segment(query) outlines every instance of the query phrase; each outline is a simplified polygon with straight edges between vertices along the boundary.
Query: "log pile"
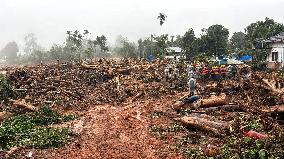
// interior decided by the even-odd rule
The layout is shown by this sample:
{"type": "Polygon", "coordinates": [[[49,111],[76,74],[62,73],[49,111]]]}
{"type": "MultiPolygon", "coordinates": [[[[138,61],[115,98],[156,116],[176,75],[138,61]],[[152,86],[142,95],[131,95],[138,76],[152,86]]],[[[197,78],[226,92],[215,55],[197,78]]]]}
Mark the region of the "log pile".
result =
{"type": "Polygon", "coordinates": [[[16,68],[6,68],[7,72],[6,75],[8,82],[18,94],[18,99],[25,99],[26,102],[36,107],[48,103],[53,103],[54,106],[59,106],[65,108],[84,108],[88,105],[111,104],[133,101],[143,98],[145,99],[149,98],[158,97],[163,94],[168,94],[177,91],[182,91],[186,89],[186,85],[181,86],[176,85],[173,88],[173,83],[180,83],[182,79],[169,81],[163,80],[164,76],[163,76],[165,64],[161,63],[157,64],[149,64],[139,61],[128,61],[124,62],[108,61],[101,61],[94,64],[64,64],[33,66],[28,66],[16,68]]]}
{"type": "Polygon", "coordinates": [[[188,127],[193,127],[205,132],[209,132],[215,134],[221,134],[224,132],[238,133],[244,129],[247,125],[247,121],[253,118],[258,118],[259,120],[263,120],[263,126],[267,129],[272,128],[272,125],[278,124],[277,121],[283,121],[284,108],[283,103],[283,89],[281,86],[282,77],[279,77],[268,80],[267,76],[263,73],[256,73],[252,75],[250,80],[238,80],[238,82],[229,80],[225,80],[209,84],[203,84],[203,92],[198,94],[201,99],[193,103],[184,104],[183,100],[177,100],[172,107],[179,112],[183,109],[191,109],[191,112],[201,114],[198,116],[190,114],[190,115],[178,117],[174,119],[177,121],[188,127]],[[241,119],[237,121],[239,113],[247,117],[247,120],[241,119]],[[270,120],[274,117],[274,121],[270,120]]]}

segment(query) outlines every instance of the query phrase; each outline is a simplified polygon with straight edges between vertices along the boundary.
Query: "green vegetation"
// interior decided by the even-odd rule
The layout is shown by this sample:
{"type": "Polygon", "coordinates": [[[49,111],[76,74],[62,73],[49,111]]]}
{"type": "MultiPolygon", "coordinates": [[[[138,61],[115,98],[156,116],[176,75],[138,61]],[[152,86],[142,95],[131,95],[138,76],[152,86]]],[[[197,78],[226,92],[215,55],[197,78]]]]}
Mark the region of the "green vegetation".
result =
{"type": "Polygon", "coordinates": [[[185,130],[185,127],[180,124],[176,122],[172,123],[171,124],[167,129],[168,132],[179,132],[185,130]]]}
{"type": "Polygon", "coordinates": [[[179,113],[181,115],[185,116],[189,116],[192,112],[192,110],[190,109],[181,109],[179,113]]]}
{"type": "MultiPolygon", "coordinates": [[[[147,58],[150,54],[157,58],[162,58],[168,53],[166,49],[169,47],[181,47],[185,56],[190,60],[199,58],[203,56],[209,57],[216,56],[221,57],[234,55],[241,56],[248,54],[253,56],[253,60],[256,61],[255,67],[260,68],[257,64],[264,61],[267,55],[267,51],[265,44],[261,43],[261,41],[284,31],[284,25],[266,17],[264,20],[255,22],[248,25],[243,31],[235,32],[229,40],[229,30],[224,26],[219,24],[215,24],[201,30],[202,32],[200,36],[195,35],[194,29],[190,28],[182,35],[176,35],[170,36],[166,34],[159,35],[151,34],[147,37],[140,38],[137,42],[131,42],[125,37],[119,37],[117,42],[114,47],[110,48],[107,45],[107,39],[104,35],[98,36],[94,39],[92,39],[88,30],[84,30],[82,33],[78,30],[72,31],[67,31],[66,41],[62,44],[54,44],[49,50],[45,50],[44,48],[37,44],[37,40],[35,34],[29,34],[24,38],[25,42],[24,49],[25,55],[18,55],[18,61],[24,63],[36,63],[54,61],[58,60],[63,61],[76,61],[93,59],[95,57],[110,57],[106,52],[110,50],[115,56],[126,58],[147,58]]],[[[17,58],[18,47],[15,42],[10,42],[0,52],[0,57],[6,57],[8,62],[15,62],[17,58]]],[[[165,14],[160,13],[158,19],[161,25],[165,25],[164,22],[167,17],[165,14]]]]}
{"type": "Polygon", "coordinates": [[[92,39],[88,30],[84,30],[82,33],[77,30],[73,31],[67,31],[66,36],[66,41],[62,44],[55,44],[49,49],[51,50],[46,50],[37,43],[37,39],[35,34],[29,34],[23,39],[25,40],[24,49],[25,55],[20,55],[18,61],[22,63],[36,63],[38,64],[42,62],[53,62],[57,60],[64,61],[77,61],[94,58],[96,56],[103,56],[109,49],[107,45],[107,39],[104,35],[98,36],[94,39],[92,39]]]}
{"type": "Polygon", "coordinates": [[[284,142],[283,138],[275,137],[277,138],[272,138],[255,140],[245,137],[240,137],[232,136],[225,139],[226,143],[221,148],[221,157],[224,158],[244,158],[248,159],[261,158],[279,158],[283,157],[281,152],[283,152],[284,148],[284,142]]]}
{"type": "Polygon", "coordinates": [[[150,126],[150,128],[149,129],[152,134],[161,139],[164,140],[166,139],[166,135],[169,133],[174,133],[178,132],[185,131],[185,127],[184,127],[178,123],[174,122],[175,123],[171,123],[170,126],[169,126],[165,128],[155,125],[150,126]]]}
{"type": "Polygon", "coordinates": [[[71,120],[75,118],[75,116],[71,115],[66,116],[62,116],[55,112],[51,110],[48,106],[44,106],[37,112],[33,114],[27,115],[17,115],[7,119],[2,122],[0,129],[0,150],[6,150],[12,147],[19,146],[24,146],[36,148],[42,148],[57,147],[62,145],[67,142],[70,137],[70,133],[71,133],[68,129],[64,128],[58,128],[46,127],[49,125],[71,120]]]}
{"type": "Polygon", "coordinates": [[[260,123],[260,119],[256,120],[257,119],[253,119],[249,121],[247,125],[247,128],[250,130],[255,130],[259,129],[262,130],[263,129],[263,125],[260,123]]]}
{"type": "Polygon", "coordinates": [[[0,74],[0,98],[1,102],[3,100],[7,100],[8,98],[12,98],[16,95],[15,94],[12,89],[12,87],[8,84],[6,79],[4,75],[0,74]]]}
{"type": "Polygon", "coordinates": [[[158,118],[164,115],[164,112],[158,111],[154,111],[150,113],[150,118],[158,118]]]}
{"type": "Polygon", "coordinates": [[[165,129],[155,125],[151,126],[150,127],[150,132],[156,136],[161,139],[165,139],[165,136],[167,132],[165,129]]]}

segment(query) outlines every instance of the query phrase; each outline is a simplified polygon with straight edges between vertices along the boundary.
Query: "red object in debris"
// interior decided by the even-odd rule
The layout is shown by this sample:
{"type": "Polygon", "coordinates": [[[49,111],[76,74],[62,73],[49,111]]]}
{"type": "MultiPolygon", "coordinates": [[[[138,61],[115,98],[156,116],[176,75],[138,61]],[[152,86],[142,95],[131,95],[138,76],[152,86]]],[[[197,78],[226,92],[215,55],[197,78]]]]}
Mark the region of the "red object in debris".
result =
{"type": "Polygon", "coordinates": [[[268,138],[268,135],[259,133],[255,131],[247,131],[249,132],[244,132],[244,135],[253,139],[261,139],[268,138]]]}

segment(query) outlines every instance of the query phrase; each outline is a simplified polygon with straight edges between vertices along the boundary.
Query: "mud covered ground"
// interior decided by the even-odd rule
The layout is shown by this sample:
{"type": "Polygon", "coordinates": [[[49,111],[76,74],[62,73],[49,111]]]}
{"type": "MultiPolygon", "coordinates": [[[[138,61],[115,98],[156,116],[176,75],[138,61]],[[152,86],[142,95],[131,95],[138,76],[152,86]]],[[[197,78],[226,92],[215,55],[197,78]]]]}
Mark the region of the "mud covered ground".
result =
{"type": "MultiPolygon", "coordinates": [[[[75,114],[79,117],[72,121],[52,125],[52,127],[67,127],[72,131],[72,135],[66,144],[62,147],[45,149],[37,149],[30,147],[19,147],[2,153],[4,157],[17,158],[206,158],[210,157],[217,158],[240,158],[283,157],[284,140],[281,123],[282,119],[282,112],[278,109],[270,109],[283,106],[283,88],[281,84],[284,78],[276,73],[253,72],[249,79],[245,79],[240,76],[235,78],[218,81],[198,81],[199,85],[196,93],[202,100],[224,93],[229,104],[237,105],[243,109],[233,111],[195,107],[189,104],[178,110],[173,110],[173,105],[182,97],[187,94],[185,66],[179,66],[181,75],[179,79],[165,79],[163,71],[167,63],[163,62],[152,64],[135,61],[130,61],[119,63],[111,61],[104,61],[98,64],[90,65],[59,65],[13,68],[6,69],[6,76],[8,81],[17,93],[17,99],[22,99],[26,102],[36,107],[47,104],[53,109],[63,114],[75,114]],[[197,126],[181,123],[177,118],[186,117],[201,117],[213,122],[224,122],[230,126],[219,134],[197,126]],[[269,136],[262,139],[256,139],[243,133],[249,130],[269,136]]],[[[14,111],[7,103],[4,110],[14,111]]]]}

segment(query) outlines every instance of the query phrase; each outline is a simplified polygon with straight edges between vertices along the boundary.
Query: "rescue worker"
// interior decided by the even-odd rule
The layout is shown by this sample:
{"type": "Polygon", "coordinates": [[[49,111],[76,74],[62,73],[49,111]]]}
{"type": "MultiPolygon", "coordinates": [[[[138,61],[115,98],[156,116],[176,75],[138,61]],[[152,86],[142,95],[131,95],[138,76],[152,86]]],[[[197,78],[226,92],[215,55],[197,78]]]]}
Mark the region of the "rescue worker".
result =
{"type": "Polygon", "coordinates": [[[188,65],[187,70],[187,74],[188,78],[192,77],[194,73],[193,68],[191,65],[188,65]]]}
{"type": "Polygon", "coordinates": [[[208,78],[209,76],[208,75],[209,71],[208,73],[208,69],[205,65],[201,71],[201,75],[203,80],[209,79],[208,78]]]}
{"type": "Polygon", "coordinates": [[[191,76],[188,82],[189,90],[189,95],[192,96],[193,96],[195,91],[196,85],[196,81],[193,76],[191,76]]]}
{"type": "Polygon", "coordinates": [[[179,70],[177,66],[173,69],[173,74],[174,78],[179,78],[179,70]]]}
{"type": "Polygon", "coordinates": [[[228,77],[230,78],[234,78],[237,72],[237,69],[235,65],[229,65],[228,68],[228,77]]]}
{"type": "Polygon", "coordinates": [[[230,80],[233,76],[233,66],[231,65],[229,65],[227,69],[228,69],[228,77],[230,80]]]}
{"type": "Polygon", "coordinates": [[[211,76],[212,80],[214,80],[218,79],[219,74],[219,70],[218,66],[214,66],[212,67],[211,76]]]}
{"type": "Polygon", "coordinates": [[[164,71],[164,73],[167,80],[169,77],[169,68],[167,66],[164,71]]]}
{"type": "Polygon", "coordinates": [[[251,74],[250,69],[248,66],[246,66],[241,69],[241,74],[244,79],[248,80],[251,74]]]}
{"type": "Polygon", "coordinates": [[[201,67],[200,64],[197,64],[195,70],[195,78],[198,79],[200,78],[201,67]]]}
{"type": "Polygon", "coordinates": [[[225,65],[221,65],[220,70],[220,72],[221,78],[225,79],[227,74],[227,71],[225,65]]]}

